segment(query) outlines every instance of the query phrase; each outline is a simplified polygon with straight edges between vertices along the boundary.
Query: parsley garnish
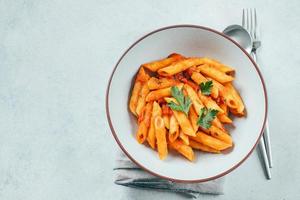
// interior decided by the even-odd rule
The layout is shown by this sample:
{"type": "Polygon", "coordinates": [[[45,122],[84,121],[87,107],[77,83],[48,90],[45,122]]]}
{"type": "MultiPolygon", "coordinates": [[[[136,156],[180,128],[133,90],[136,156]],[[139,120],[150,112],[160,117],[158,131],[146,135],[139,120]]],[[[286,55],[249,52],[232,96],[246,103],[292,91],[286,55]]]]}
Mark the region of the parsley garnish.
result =
{"type": "Polygon", "coordinates": [[[187,116],[189,111],[189,110],[192,103],[189,97],[184,96],[182,89],[180,91],[177,86],[173,86],[171,89],[171,93],[173,97],[177,100],[178,104],[172,101],[168,103],[168,106],[172,109],[178,111],[184,112],[187,116]]]}
{"type": "Polygon", "coordinates": [[[212,81],[209,81],[205,82],[203,84],[203,81],[200,85],[201,91],[202,94],[207,96],[211,94],[211,90],[213,85],[213,82],[212,81]]]}
{"type": "Polygon", "coordinates": [[[218,110],[212,109],[208,109],[204,107],[204,108],[201,109],[199,113],[199,116],[197,121],[197,125],[198,125],[205,129],[209,129],[210,128],[212,124],[211,123],[215,118],[218,112],[218,110]]]}

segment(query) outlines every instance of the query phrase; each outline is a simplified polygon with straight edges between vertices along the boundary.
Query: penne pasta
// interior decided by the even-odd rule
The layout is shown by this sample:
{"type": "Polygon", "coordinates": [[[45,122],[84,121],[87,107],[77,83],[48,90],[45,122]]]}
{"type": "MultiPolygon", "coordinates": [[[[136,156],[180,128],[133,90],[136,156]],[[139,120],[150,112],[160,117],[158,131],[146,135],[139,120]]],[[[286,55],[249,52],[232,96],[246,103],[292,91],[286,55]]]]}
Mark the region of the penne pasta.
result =
{"type": "Polygon", "coordinates": [[[139,94],[138,100],[137,102],[136,111],[135,111],[138,117],[141,114],[142,110],[146,103],[146,96],[148,95],[149,91],[148,85],[145,83],[144,83],[139,94]]]}
{"type": "Polygon", "coordinates": [[[139,125],[138,123],[138,129],[136,134],[136,138],[139,143],[141,144],[145,141],[145,137],[147,134],[147,132],[148,130],[146,125],[145,122],[142,121],[139,125]]]}
{"type": "Polygon", "coordinates": [[[197,114],[199,113],[204,106],[200,99],[199,98],[197,94],[189,85],[185,84],[184,87],[185,90],[190,99],[191,99],[192,103],[193,106],[197,114]]]}
{"type": "Polygon", "coordinates": [[[189,119],[195,131],[197,132],[199,127],[197,123],[198,117],[197,113],[196,113],[194,108],[192,107],[191,106],[189,113],[189,119]]]}
{"type": "Polygon", "coordinates": [[[200,72],[200,71],[197,66],[193,66],[189,68],[188,68],[186,72],[187,72],[190,77],[191,77],[194,72],[200,72]]]}
{"type": "Polygon", "coordinates": [[[195,84],[193,81],[187,80],[186,83],[188,85],[193,89],[196,91],[198,91],[199,87],[199,85],[195,84]]]}
{"type": "Polygon", "coordinates": [[[195,132],[189,120],[185,114],[181,112],[177,111],[173,111],[176,118],[184,134],[191,136],[195,136],[195,132]]]}
{"type": "Polygon", "coordinates": [[[163,114],[163,118],[165,126],[167,129],[170,129],[170,119],[169,115],[163,114]]]}
{"type": "Polygon", "coordinates": [[[224,114],[224,112],[214,100],[209,97],[202,94],[200,90],[198,93],[199,98],[207,108],[209,108],[213,109],[218,110],[218,112],[222,114],[223,112],[224,114]]]}
{"type": "Polygon", "coordinates": [[[144,121],[147,127],[149,127],[151,122],[152,111],[153,107],[153,103],[151,102],[150,102],[146,104],[144,113],[143,117],[143,121],[144,121]]]}
{"type": "MultiPolygon", "coordinates": [[[[171,89],[171,87],[166,88],[152,91],[147,95],[146,100],[147,102],[152,101],[158,100],[165,97],[169,97],[172,96],[171,89]]],[[[183,84],[181,83],[176,86],[180,89],[183,87],[183,84]]]]}
{"type": "Polygon", "coordinates": [[[163,102],[162,107],[162,114],[164,115],[168,115],[169,116],[173,115],[173,113],[169,106],[167,105],[164,99],[159,99],[163,102]]]}
{"type": "Polygon", "coordinates": [[[219,107],[223,110],[225,115],[228,115],[228,108],[226,104],[222,102],[219,104],[219,107]]]}
{"type": "Polygon", "coordinates": [[[145,107],[143,115],[142,114],[143,118],[142,120],[139,124],[138,129],[136,136],[136,138],[139,143],[143,143],[146,140],[148,132],[148,128],[150,125],[152,109],[152,103],[147,103],[147,105],[145,107]]]}
{"type": "Polygon", "coordinates": [[[196,83],[199,85],[204,82],[208,81],[209,80],[205,77],[199,72],[193,72],[191,76],[191,79],[196,83]]]}
{"type": "Polygon", "coordinates": [[[132,113],[136,116],[137,116],[136,111],[137,104],[140,91],[142,88],[142,83],[140,81],[136,81],[134,84],[131,96],[129,103],[129,108],[132,113]]]}
{"type": "Polygon", "coordinates": [[[208,77],[207,79],[213,82],[213,85],[216,86],[219,91],[220,94],[221,92],[221,95],[224,89],[225,91],[225,87],[219,82],[212,78],[208,77]]]}
{"type": "Polygon", "coordinates": [[[236,116],[238,117],[242,117],[246,116],[245,109],[243,112],[239,113],[238,113],[236,109],[234,109],[230,108],[230,113],[231,113],[236,116]]]}
{"type": "Polygon", "coordinates": [[[179,132],[179,125],[174,115],[171,115],[170,120],[170,126],[169,133],[172,134],[176,134],[174,133],[179,132]]]}
{"type": "Polygon", "coordinates": [[[213,125],[219,128],[220,128],[220,129],[225,131],[225,129],[223,125],[220,120],[216,117],[212,122],[212,126],[213,125]]]}
{"type": "MultiPolygon", "coordinates": [[[[197,72],[193,72],[195,73],[192,73],[191,79],[196,83],[199,85],[202,83],[209,81],[208,79],[204,77],[201,73],[197,72]]],[[[211,96],[216,99],[218,96],[218,88],[214,85],[213,84],[211,91],[211,96]]]]}
{"type": "Polygon", "coordinates": [[[225,114],[221,114],[217,116],[220,122],[223,123],[228,124],[232,124],[232,120],[225,114]]]}
{"type": "Polygon", "coordinates": [[[158,70],[158,74],[162,76],[171,76],[180,72],[184,71],[193,66],[199,65],[204,63],[203,62],[200,58],[186,58],[188,59],[181,60],[174,63],[168,66],[169,67],[162,68],[158,70]]]}
{"type": "Polygon", "coordinates": [[[175,54],[172,54],[167,58],[151,62],[143,64],[142,66],[148,69],[153,72],[155,72],[160,69],[168,66],[174,62],[177,61],[184,59],[184,57],[182,55],[174,53],[175,54]]]}
{"type": "MultiPolygon", "coordinates": [[[[186,115],[182,112],[173,110],[174,115],[179,124],[179,125],[182,130],[184,134],[191,136],[195,136],[195,132],[189,120],[186,115]]],[[[165,98],[166,102],[170,103],[172,100],[175,104],[176,103],[178,102],[173,98],[165,98]]]]}
{"type": "Polygon", "coordinates": [[[230,135],[229,135],[224,131],[214,126],[211,126],[208,131],[210,135],[222,141],[231,145],[232,145],[232,139],[230,135]]]}
{"type": "Polygon", "coordinates": [[[181,138],[181,140],[185,143],[183,144],[189,145],[189,137],[182,132],[182,129],[179,134],[179,138],[181,138]]]}
{"type": "Polygon", "coordinates": [[[228,107],[225,103],[221,103],[219,104],[220,108],[225,112],[222,114],[218,115],[218,120],[219,118],[220,122],[227,124],[231,124],[233,123],[232,119],[229,118],[228,113],[228,107]]]}
{"type": "Polygon", "coordinates": [[[147,102],[156,100],[160,99],[164,97],[170,97],[171,95],[171,87],[169,87],[167,88],[161,89],[153,91],[152,91],[147,95],[146,100],[147,102]]]}
{"type": "Polygon", "coordinates": [[[231,73],[235,71],[234,69],[219,62],[215,60],[208,58],[202,58],[204,61],[204,63],[209,65],[213,67],[222,72],[227,73],[231,73]]]}
{"type": "Polygon", "coordinates": [[[178,129],[175,133],[171,134],[170,133],[169,131],[168,138],[170,142],[174,142],[179,136],[179,131],[178,129]]]}
{"type": "Polygon", "coordinates": [[[162,115],[162,111],[159,105],[156,101],[153,102],[152,111],[152,115],[150,121],[150,125],[147,138],[148,144],[149,144],[151,148],[155,149],[155,135],[154,120],[157,116],[161,116],[162,115]]]}
{"type": "Polygon", "coordinates": [[[214,79],[221,83],[225,83],[233,81],[234,79],[233,77],[226,74],[225,73],[218,70],[206,64],[199,66],[201,73],[214,79]]]}
{"type": "Polygon", "coordinates": [[[230,108],[234,110],[236,110],[238,108],[238,104],[229,90],[226,88],[220,83],[212,79],[209,79],[213,81],[213,84],[217,86],[219,91],[219,95],[224,99],[226,105],[230,108]]]}
{"type": "Polygon", "coordinates": [[[179,125],[174,115],[171,115],[170,118],[170,122],[169,137],[169,141],[172,142],[176,140],[178,138],[179,134],[179,125]]]}
{"type": "Polygon", "coordinates": [[[197,132],[195,137],[191,137],[189,138],[205,145],[220,151],[223,150],[224,150],[232,146],[233,145],[224,142],[220,140],[206,134],[200,131],[198,132],[197,132]]]}
{"type": "Polygon", "coordinates": [[[138,73],[136,78],[136,82],[139,81],[143,83],[147,82],[148,81],[150,77],[145,71],[143,67],[141,67],[138,73]]]}
{"type": "Polygon", "coordinates": [[[161,89],[176,85],[177,84],[179,83],[175,80],[171,78],[161,78],[151,77],[148,82],[148,86],[150,90],[154,90],[161,89]]]}
{"type": "Polygon", "coordinates": [[[189,143],[190,146],[194,149],[200,150],[205,152],[214,153],[220,153],[220,151],[210,147],[201,143],[197,142],[193,140],[190,140],[189,143]]]}
{"type": "Polygon", "coordinates": [[[175,140],[175,141],[169,144],[171,148],[175,149],[177,151],[182,155],[188,159],[188,160],[193,161],[195,158],[194,153],[191,147],[187,145],[185,145],[182,141],[178,140],[175,140]]]}
{"type": "Polygon", "coordinates": [[[225,88],[230,92],[234,100],[236,101],[237,107],[235,110],[237,111],[237,113],[241,114],[245,113],[244,112],[245,107],[243,102],[239,94],[236,89],[235,89],[231,83],[227,83],[226,85],[225,83],[225,88]]]}
{"type": "Polygon", "coordinates": [[[129,109],[132,114],[136,116],[138,125],[135,137],[140,144],[147,142],[151,148],[158,152],[158,156],[162,160],[166,158],[168,154],[168,148],[173,149],[192,162],[196,158],[193,149],[209,153],[219,153],[233,146],[233,140],[229,132],[225,129],[224,124],[232,124],[233,120],[229,116],[229,112],[238,116],[245,116],[246,109],[242,99],[239,93],[233,85],[234,75],[234,69],[213,59],[205,57],[193,57],[187,58],[179,54],[173,53],[166,58],[142,64],[136,76],[128,104],[129,109]]]}
{"type": "Polygon", "coordinates": [[[165,159],[168,153],[167,144],[166,135],[166,131],[165,127],[164,122],[161,116],[156,116],[154,120],[155,133],[157,144],[157,148],[159,156],[159,157],[161,160],[165,159]]]}

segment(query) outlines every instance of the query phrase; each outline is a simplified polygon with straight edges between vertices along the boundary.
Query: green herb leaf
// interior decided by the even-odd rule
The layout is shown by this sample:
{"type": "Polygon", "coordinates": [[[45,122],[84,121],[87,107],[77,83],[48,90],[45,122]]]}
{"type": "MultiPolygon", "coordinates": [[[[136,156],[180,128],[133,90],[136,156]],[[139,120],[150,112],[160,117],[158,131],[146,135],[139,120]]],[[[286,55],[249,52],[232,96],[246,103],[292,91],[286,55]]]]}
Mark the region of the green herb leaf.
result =
{"type": "Polygon", "coordinates": [[[199,113],[199,116],[197,121],[197,125],[198,125],[205,129],[209,129],[210,128],[212,124],[211,124],[212,122],[215,118],[218,112],[218,110],[212,109],[208,109],[204,107],[204,108],[201,109],[199,113]]]}
{"type": "Polygon", "coordinates": [[[212,81],[209,81],[205,82],[203,84],[203,81],[200,85],[201,91],[202,94],[207,96],[211,94],[211,90],[213,86],[213,82],[212,81]]]}
{"type": "Polygon", "coordinates": [[[172,96],[177,100],[178,104],[172,101],[173,102],[168,103],[168,106],[173,110],[184,112],[187,116],[189,111],[189,110],[192,103],[189,97],[184,96],[184,95],[181,89],[180,91],[178,88],[179,87],[173,86],[171,89],[172,96]]]}
{"type": "Polygon", "coordinates": [[[181,111],[181,106],[177,104],[172,101],[173,102],[168,103],[168,106],[172,109],[174,110],[181,111]]]}

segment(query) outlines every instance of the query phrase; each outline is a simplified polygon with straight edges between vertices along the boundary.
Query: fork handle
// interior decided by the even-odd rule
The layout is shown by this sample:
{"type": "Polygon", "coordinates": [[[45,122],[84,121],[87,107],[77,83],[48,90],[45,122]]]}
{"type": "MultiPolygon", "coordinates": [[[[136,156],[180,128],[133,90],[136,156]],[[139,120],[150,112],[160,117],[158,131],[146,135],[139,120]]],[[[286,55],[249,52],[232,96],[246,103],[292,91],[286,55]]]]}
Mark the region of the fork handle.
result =
{"type": "Polygon", "coordinates": [[[271,169],[273,166],[272,156],[271,147],[269,132],[269,127],[268,118],[266,121],[264,133],[263,135],[265,144],[266,146],[267,153],[269,161],[269,165],[271,169]]]}
{"type": "Polygon", "coordinates": [[[266,150],[266,146],[263,138],[260,138],[259,147],[260,145],[261,151],[261,155],[264,161],[266,173],[268,179],[270,180],[271,178],[271,173],[269,164],[268,159],[266,152],[267,152],[266,150]]]}
{"type": "MultiPolygon", "coordinates": [[[[273,166],[272,156],[270,140],[269,129],[269,125],[268,120],[267,118],[266,122],[263,136],[264,140],[265,147],[269,163],[269,167],[272,168],[273,166]]],[[[252,57],[255,62],[256,64],[257,62],[257,58],[256,53],[254,50],[251,54],[252,57]]]]}

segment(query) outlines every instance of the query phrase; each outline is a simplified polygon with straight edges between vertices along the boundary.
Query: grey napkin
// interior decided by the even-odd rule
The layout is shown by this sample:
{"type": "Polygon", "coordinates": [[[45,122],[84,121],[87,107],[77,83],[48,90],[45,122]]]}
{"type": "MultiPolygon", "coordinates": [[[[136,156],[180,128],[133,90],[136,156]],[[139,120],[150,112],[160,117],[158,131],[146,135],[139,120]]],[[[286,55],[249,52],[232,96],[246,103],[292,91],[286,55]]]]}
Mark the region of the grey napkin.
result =
{"type": "Polygon", "coordinates": [[[177,183],[167,180],[159,178],[148,173],[143,170],[136,165],[130,160],[126,157],[124,153],[120,152],[117,156],[116,163],[116,167],[114,168],[115,180],[115,184],[121,185],[129,187],[145,189],[152,189],[170,192],[173,192],[181,194],[187,197],[193,198],[197,198],[201,194],[215,194],[213,195],[223,194],[223,188],[224,178],[221,178],[206,182],[200,183],[193,183],[189,184],[185,183],[177,183]]]}

